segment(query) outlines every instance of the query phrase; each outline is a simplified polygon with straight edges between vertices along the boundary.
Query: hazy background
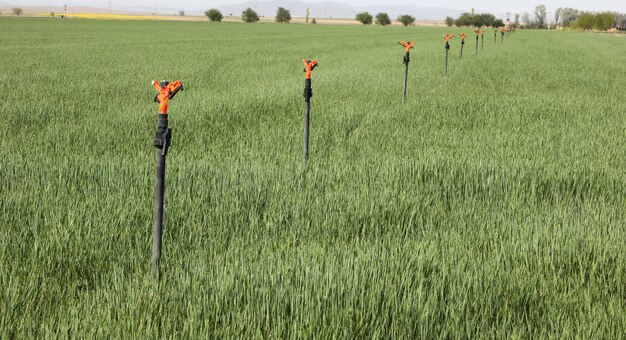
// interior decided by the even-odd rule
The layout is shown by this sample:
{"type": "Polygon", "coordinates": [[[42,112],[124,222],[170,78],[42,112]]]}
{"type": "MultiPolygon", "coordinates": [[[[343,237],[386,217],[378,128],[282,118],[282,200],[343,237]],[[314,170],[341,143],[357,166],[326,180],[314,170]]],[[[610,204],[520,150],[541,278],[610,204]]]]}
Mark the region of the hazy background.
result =
{"type": "Polygon", "coordinates": [[[476,12],[490,12],[504,18],[507,12],[513,13],[532,12],[536,5],[545,4],[550,14],[558,7],[571,7],[583,10],[598,11],[609,10],[613,11],[626,12],[626,0],[602,0],[598,1],[580,0],[546,0],[524,1],[478,0],[473,1],[455,0],[438,1],[434,0],[422,0],[418,1],[396,0],[389,1],[377,0],[300,1],[284,0],[262,1],[220,0],[211,1],[201,0],[180,0],[176,1],[154,0],[111,1],[100,0],[0,0],[0,7],[25,6],[55,7],[60,8],[67,4],[69,10],[88,7],[116,11],[129,11],[154,12],[155,6],[158,13],[175,13],[183,9],[187,14],[201,14],[204,10],[214,7],[221,9],[226,15],[230,13],[238,16],[245,7],[253,7],[260,15],[271,16],[279,5],[291,10],[292,16],[297,17],[304,16],[307,7],[311,7],[311,16],[323,18],[331,17],[338,18],[351,18],[357,11],[366,10],[373,12],[386,11],[393,17],[399,14],[411,14],[420,19],[443,19],[446,15],[455,16],[474,7],[476,12]]]}

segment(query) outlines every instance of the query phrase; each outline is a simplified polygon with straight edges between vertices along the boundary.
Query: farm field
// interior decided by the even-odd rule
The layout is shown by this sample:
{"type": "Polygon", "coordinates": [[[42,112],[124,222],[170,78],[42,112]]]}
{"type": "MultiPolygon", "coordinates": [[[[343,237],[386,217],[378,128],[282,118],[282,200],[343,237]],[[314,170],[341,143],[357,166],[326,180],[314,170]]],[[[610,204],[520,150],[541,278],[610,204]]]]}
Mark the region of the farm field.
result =
{"type": "Polygon", "coordinates": [[[549,31],[519,31],[494,46],[492,33],[485,33],[485,50],[474,56],[474,34],[468,29],[176,22],[31,19],[0,19],[0,78],[2,82],[0,166],[0,338],[80,337],[239,338],[450,338],[507,337],[625,338],[626,324],[626,103],[623,77],[626,72],[626,37],[549,31]],[[171,149],[168,155],[161,284],[153,285],[150,275],[155,166],[153,142],[156,110],[152,79],[182,80],[187,89],[170,102],[171,149]],[[303,58],[316,58],[321,65],[313,72],[310,160],[306,169],[302,161],[303,58]],[[459,37],[453,39],[449,75],[444,81],[444,33],[469,33],[463,60],[458,60],[459,37]],[[411,56],[407,103],[402,104],[403,53],[399,40],[417,41],[411,56]]]}

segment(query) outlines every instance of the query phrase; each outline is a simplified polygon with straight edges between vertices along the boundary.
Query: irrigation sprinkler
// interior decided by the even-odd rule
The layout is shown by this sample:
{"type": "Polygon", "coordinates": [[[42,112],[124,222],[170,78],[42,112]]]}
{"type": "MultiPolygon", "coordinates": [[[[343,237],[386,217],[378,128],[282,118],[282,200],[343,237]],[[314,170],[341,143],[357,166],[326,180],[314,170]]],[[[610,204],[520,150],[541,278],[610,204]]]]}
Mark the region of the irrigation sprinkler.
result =
{"type": "Polygon", "coordinates": [[[476,50],[475,54],[477,55],[478,53],[479,37],[481,31],[479,30],[474,30],[475,36],[476,34],[476,40],[475,38],[476,42],[476,50]]]}
{"type": "Polygon", "coordinates": [[[481,30],[480,33],[481,31],[481,51],[484,50],[484,36],[485,30],[481,30]]]}
{"type": "Polygon", "coordinates": [[[303,62],[304,63],[305,81],[304,95],[305,101],[304,126],[304,149],[303,147],[304,164],[306,165],[308,160],[309,140],[310,111],[310,100],[313,95],[311,84],[311,74],[314,69],[318,64],[316,60],[311,61],[304,59],[303,62]]]}
{"type": "Polygon", "coordinates": [[[157,118],[157,128],[153,144],[156,148],[156,182],[153,233],[152,264],[152,278],[158,282],[160,275],[159,264],[161,255],[163,214],[164,200],[165,179],[166,157],[168,149],[171,144],[171,130],[168,126],[168,116],[167,112],[168,106],[168,101],[173,98],[179,91],[183,90],[183,85],[178,81],[171,83],[165,81],[157,82],[155,79],[152,83],[153,87],[157,90],[157,94],[154,98],[155,102],[159,103],[159,108],[157,118]]]}
{"type": "Polygon", "coordinates": [[[461,41],[460,56],[460,60],[462,60],[463,52],[463,50],[465,43],[466,34],[464,33],[459,33],[460,36],[462,40],[461,41]]]}
{"type": "Polygon", "coordinates": [[[404,82],[403,99],[403,103],[406,99],[407,92],[408,72],[408,68],[410,60],[410,50],[413,49],[414,42],[406,41],[400,41],[399,44],[403,46],[405,48],[406,52],[406,53],[403,59],[403,63],[405,66],[405,77],[404,82]]]}
{"type": "Polygon", "coordinates": [[[449,40],[455,36],[453,35],[448,35],[444,34],[444,38],[446,43],[445,46],[445,74],[447,77],[448,71],[448,59],[449,51],[450,47],[449,40]]]}
{"type": "Polygon", "coordinates": [[[499,30],[498,29],[494,29],[494,46],[497,42],[497,34],[499,30]]]}
{"type": "Polygon", "coordinates": [[[505,28],[503,27],[500,28],[501,38],[501,42],[502,44],[504,39],[505,33],[505,28]]]}

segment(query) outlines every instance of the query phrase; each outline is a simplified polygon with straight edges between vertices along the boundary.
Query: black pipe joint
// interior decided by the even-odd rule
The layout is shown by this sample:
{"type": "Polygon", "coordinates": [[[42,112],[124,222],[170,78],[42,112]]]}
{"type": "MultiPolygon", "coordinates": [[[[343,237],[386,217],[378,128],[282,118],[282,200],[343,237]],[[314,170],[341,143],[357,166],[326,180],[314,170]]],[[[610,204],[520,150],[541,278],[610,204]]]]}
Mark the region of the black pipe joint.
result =
{"type": "Polygon", "coordinates": [[[445,49],[448,50],[450,49],[450,44],[447,42],[446,41],[445,49]]]}
{"type": "Polygon", "coordinates": [[[310,98],[314,97],[313,96],[313,93],[311,85],[311,79],[305,79],[305,84],[304,93],[303,95],[306,101],[309,102],[310,98]]]}
{"type": "Polygon", "coordinates": [[[465,40],[464,39],[461,41],[461,45],[465,45],[465,40]]]}
{"type": "Polygon", "coordinates": [[[167,116],[163,114],[158,114],[158,123],[153,144],[156,148],[162,150],[161,155],[165,156],[169,147],[171,144],[171,139],[172,135],[171,130],[168,126],[167,116]]]}

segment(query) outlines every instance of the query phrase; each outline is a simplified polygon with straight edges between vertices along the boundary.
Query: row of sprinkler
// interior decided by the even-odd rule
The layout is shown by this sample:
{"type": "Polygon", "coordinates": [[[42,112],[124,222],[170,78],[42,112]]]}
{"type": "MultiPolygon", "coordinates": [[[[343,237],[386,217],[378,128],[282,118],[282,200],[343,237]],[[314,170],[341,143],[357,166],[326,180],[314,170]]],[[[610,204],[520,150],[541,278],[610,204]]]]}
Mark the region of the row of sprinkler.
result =
{"type": "MultiPolygon", "coordinates": [[[[403,101],[406,101],[408,76],[408,66],[410,59],[410,50],[413,49],[414,42],[404,41],[398,43],[406,49],[406,53],[403,59],[403,63],[405,66],[405,75],[403,95],[403,101]]],[[[445,46],[445,75],[447,76],[448,72],[450,40],[456,36],[453,34],[444,34],[445,46]]],[[[498,29],[494,29],[494,44],[496,44],[498,31],[500,34],[502,43],[504,40],[504,36],[508,34],[509,36],[512,32],[516,32],[514,28],[505,28],[503,27],[498,29]]],[[[481,50],[484,49],[484,37],[485,29],[478,29],[474,31],[476,38],[476,54],[478,54],[479,38],[481,42],[481,50]]],[[[459,59],[462,59],[463,55],[463,51],[465,44],[465,40],[467,36],[465,33],[459,33],[461,40],[460,56],[459,59]]]]}
{"type": "MultiPolygon", "coordinates": [[[[163,213],[164,201],[166,154],[171,143],[172,131],[168,126],[168,101],[173,98],[180,91],[184,90],[183,84],[179,81],[172,82],[164,81],[158,82],[154,80],[151,85],[158,91],[153,100],[159,104],[157,119],[157,128],[153,144],[156,148],[156,182],[153,233],[152,266],[152,278],[158,281],[160,274],[159,265],[161,254],[163,213]]],[[[312,71],[318,66],[317,60],[303,60],[305,77],[304,96],[305,101],[304,118],[304,140],[303,155],[305,166],[308,162],[309,146],[310,105],[313,94],[311,80],[312,71]]],[[[403,61],[405,68],[405,75],[403,93],[403,100],[406,100],[408,76],[408,67],[410,60],[410,52],[415,42],[401,41],[400,45],[404,47],[406,52],[403,61]]],[[[450,41],[455,35],[444,34],[446,57],[445,70],[446,76],[448,71],[448,56],[450,48],[450,41]]],[[[484,48],[484,30],[474,30],[476,37],[476,54],[478,54],[479,35],[481,42],[481,49],[484,48]]],[[[501,35],[501,42],[506,34],[516,30],[509,28],[494,29],[494,43],[496,43],[498,30],[501,35]]],[[[460,58],[462,60],[466,34],[460,32],[461,42],[460,58]]]]}

